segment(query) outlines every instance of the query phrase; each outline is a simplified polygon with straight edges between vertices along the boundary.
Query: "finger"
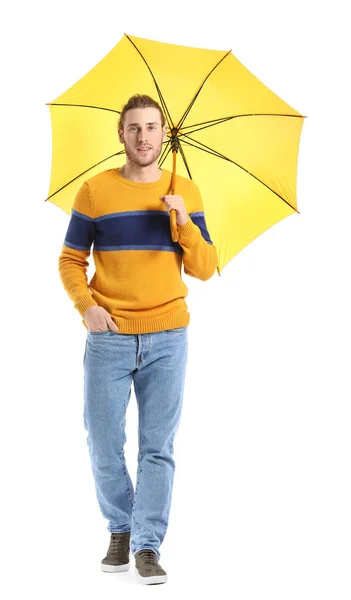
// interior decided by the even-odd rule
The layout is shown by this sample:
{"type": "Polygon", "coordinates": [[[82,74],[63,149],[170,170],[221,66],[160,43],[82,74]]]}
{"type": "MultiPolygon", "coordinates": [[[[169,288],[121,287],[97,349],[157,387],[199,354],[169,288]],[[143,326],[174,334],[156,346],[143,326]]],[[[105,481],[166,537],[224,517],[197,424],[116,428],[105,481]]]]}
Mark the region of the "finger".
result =
{"type": "Polygon", "coordinates": [[[89,330],[95,332],[102,332],[107,330],[108,328],[108,326],[106,325],[102,325],[101,327],[97,326],[93,327],[88,327],[89,330]]]}
{"type": "Polygon", "coordinates": [[[117,326],[113,320],[111,318],[108,325],[108,327],[113,331],[118,332],[119,330],[117,326]]]}

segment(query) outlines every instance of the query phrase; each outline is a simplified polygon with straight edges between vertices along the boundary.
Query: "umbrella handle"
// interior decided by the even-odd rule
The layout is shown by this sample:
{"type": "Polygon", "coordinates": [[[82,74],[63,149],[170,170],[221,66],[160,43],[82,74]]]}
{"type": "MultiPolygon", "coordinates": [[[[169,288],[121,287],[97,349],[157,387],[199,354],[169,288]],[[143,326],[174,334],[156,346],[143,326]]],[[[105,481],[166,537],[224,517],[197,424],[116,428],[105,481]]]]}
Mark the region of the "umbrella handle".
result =
{"type": "MultiPolygon", "coordinates": [[[[173,243],[178,241],[178,233],[176,221],[176,211],[175,209],[171,209],[170,214],[170,223],[172,239],[173,243]]],[[[171,193],[174,194],[175,190],[175,186],[176,164],[176,150],[173,150],[173,168],[171,184],[171,193]]],[[[219,276],[221,275],[220,272],[218,264],[217,266],[217,271],[219,276]]]]}
{"type": "Polygon", "coordinates": [[[173,242],[177,242],[178,240],[178,233],[176,220],[176,216],[177,214],[175,209],[171,209],[170,214],[171,233],[173,242]]]}
{"type": "MultiPolygon", "coordinates": [[[[175,209],[171,209],[170,214],[170,223],[172,239],[173,243],[178,241],[178,233],[176,219],[177,214],[175,209]]],[[[175,189],[176,164],[176,150],[174,150],[173,153],[173,168],[171,184],[171,194],[174,195],[175,189]]]]}

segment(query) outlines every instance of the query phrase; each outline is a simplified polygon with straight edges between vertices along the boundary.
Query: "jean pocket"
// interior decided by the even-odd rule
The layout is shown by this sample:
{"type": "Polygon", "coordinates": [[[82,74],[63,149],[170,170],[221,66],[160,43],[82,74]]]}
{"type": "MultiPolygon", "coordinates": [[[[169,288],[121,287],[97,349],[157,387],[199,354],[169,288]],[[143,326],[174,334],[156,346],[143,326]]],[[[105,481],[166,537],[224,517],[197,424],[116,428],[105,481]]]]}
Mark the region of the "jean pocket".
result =
{"type": "Polygon", "coordinates": [[[109,329],[101,331],[93,331],[89,329],[88,328],[88,332],[93,335],[102,335],[107,333],[111,330],[109,329]]]}

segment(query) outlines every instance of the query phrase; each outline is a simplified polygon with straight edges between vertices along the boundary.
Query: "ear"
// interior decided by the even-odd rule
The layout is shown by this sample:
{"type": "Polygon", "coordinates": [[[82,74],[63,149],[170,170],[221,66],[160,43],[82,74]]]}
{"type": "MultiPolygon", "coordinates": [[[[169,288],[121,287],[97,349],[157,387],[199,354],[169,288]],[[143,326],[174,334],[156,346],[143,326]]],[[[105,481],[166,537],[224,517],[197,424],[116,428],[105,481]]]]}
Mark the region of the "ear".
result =
{"type": "Polygon", "coordinates": [[[162,138],[164,142],[167,138],[167,125],[164,125],[163,130],[163,138],[162,138]]]}
{"type": "Polygon", "coordinates": [[[121,144],[125,144],[124,143],[123,131],[122,130],[118,130],[118,134],[119,140],[121,144]]]}

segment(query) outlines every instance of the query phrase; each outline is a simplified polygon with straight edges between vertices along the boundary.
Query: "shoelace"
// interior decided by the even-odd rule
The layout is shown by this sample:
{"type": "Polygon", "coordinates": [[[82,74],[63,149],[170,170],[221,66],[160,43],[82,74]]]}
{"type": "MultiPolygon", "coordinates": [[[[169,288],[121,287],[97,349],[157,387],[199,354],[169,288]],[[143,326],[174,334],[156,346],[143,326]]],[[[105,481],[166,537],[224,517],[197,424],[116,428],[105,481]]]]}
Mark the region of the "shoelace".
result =
{"type": "Polygon", "coordinates": [[[156,554],[150,549],[144,549],[139,552],[139,555],[142,556],[145,563],[156,564],[158,559],[157,558],[156,554]]]}
{"type": "Polygon", "coordinates": [[[119,549],[121,545],[123,545],[125,542],[124,536],[117,535],[117,536],[112,535],[111,538],[111,547],[110,551],[113,552],[118,552],[119,549]]]}

